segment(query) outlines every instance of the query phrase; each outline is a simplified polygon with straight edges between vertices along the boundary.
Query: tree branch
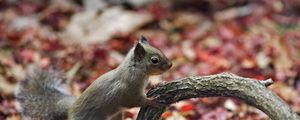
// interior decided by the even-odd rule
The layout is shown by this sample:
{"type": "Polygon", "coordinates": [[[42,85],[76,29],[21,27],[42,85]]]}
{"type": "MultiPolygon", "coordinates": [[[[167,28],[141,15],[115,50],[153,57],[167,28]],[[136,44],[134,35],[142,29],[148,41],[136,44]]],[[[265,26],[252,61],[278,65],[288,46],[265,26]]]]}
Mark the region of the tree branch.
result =
{"type": "MultiPolygon", "coordinates": [[[[232,97],[237,98],[242,100],[248,104],[253,106],[259,109],[265,113],[273,120],[300,120],[299,116],[294,112],[291,109],[288,105],[275,94],[270,90],[265,87],[273,83],[273,81],[270,79],[263,81],[258,81],[254,79],[241,77],[230,73],[221,73],[216,75],[204,76],[193,76],[174,81],[157,87],[149,91],[147,94],[148,97],[154,97],[160,102],[165,104],[169,104],[177,102],[181,100],[192,98],[202,97],[223,96],[232,97]]],[[[165,109],[165,107],[161,107],[157,108],[149,106],[143,106],[139,112],[137,120],[158,120],[165,109]]]]}

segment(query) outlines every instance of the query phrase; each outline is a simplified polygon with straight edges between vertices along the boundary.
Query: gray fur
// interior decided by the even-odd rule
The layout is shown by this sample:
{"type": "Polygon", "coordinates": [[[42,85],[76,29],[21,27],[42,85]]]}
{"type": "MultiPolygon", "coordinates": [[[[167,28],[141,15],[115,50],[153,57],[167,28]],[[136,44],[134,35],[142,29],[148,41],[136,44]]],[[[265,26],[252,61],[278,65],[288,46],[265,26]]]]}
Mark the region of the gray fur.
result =
{"type": "Polygon", "coordinates": [[[18,83],[18,89],[16,94],[16,98],[18,102],[20,102],[22,109],[21,114],[23,118],[34,120],[63,120],[67,118],[67,112],[71,105],[75,100],[75,98],[69,95],[61,90],[62,85],[64,85],[63,80],[60,73],[53,71],[46,71],[39,69],[35,69],[32,73],[28,74],[26,79],[18,83]],[[60,102],[63,104],[56,104],[60,102]]]}
{"type": "Polygon", "coordinates": [[[117,68],[106,73],[93,82],[82,94],[76,101],[74,97],[69,95],[62,90],[64,83],[62,83],[63,79],[59,73],[52,71],[35,70],[35,72],[30,74],[27,79],[19,83],[18,91],[16,94],[17,100],[21,103],[23,119],[28,118],[34,120],[64,120],[67,118],[70,120],[109,120],[115,115],[123,109],[140,106],[148,103],[148,100],[145,95],[144,90],[148,81],[149,76],[152,75],[160,74],[169,69],[172,64],[161,51],[149,45],[146,38],[142,37],[140,41],[129,52],[124,60],[117,68]],[[156,64],[151,63],[151,58],[154,56],[159,58],[159,62],[156,64]]]}
{"type": "Polygon", "coordinates": [[[165,71],[169,69],[171,65],[170,61],[166,58],[162,52],[155,48],[151,46],[140,41],[140,42],[136,44],[135,48],[131,49],[127,55],[124,61],[115,69],[101,76],[88,87],[75,103],[70,112],[70,120],[107,120],[111,118],[123,109],[126,108],[137,107],[145,104],[146,100],[146,96],[144,90],[148,82],[149,75],[160,74],[165,71]],[[152,55],[158,55],[161,60],[160,64],[156,65],[150,64],[149,60],[152,55]],[[144,49],[145,53],[135,50],[142,50],[139,48],[137,49],[138,45],[142,45],[142,49],[144,49]],[[143,58],[139,59],[136,59],[136,55],[143,53],[143,58]],[[167,66],[163,65],[167,63],[167,66]]]}

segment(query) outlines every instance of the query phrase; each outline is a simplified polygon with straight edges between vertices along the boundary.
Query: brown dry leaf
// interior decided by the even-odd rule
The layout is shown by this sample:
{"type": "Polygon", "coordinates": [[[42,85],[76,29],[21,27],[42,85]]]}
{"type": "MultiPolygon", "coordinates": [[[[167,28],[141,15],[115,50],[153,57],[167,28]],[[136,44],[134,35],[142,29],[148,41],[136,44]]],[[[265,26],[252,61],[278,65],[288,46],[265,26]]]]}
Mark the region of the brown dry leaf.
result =
{"type": "Polygon", "coordinates": [[[3,76],[0,76],[0,95],[3,96],[9,96],[14,95],[16,88],[16,84],[8,82],[3,76]]]}
{"type": "Polygon", "coordinates": [[[123,33],[127,34],[132,32],[138,28],[139,27],[153,20],[152,16],[147,12],[138,12],[125,10],[120,7],[113,7],[111,8],[105,9],[102,14],[98,15],[97,11],[84,11],[77,13],[73,15],[69,24],[66,28],[66,30],[61,33],[61,38],[73,43],[79,43],[84,45],[88,44],[97,43],[104,43],[110,39],[114,34],[119,33],[123,33]]]}
{"type": "Polygon", "coordinates": [[[289,86],[282,82],[276,82],[270,86],[270,90],[271,89],[280,97],[285,101],[287,102],[291,102],[295,100],[296,99],[298,95],[297,91],[293,88],[289,86]]]}

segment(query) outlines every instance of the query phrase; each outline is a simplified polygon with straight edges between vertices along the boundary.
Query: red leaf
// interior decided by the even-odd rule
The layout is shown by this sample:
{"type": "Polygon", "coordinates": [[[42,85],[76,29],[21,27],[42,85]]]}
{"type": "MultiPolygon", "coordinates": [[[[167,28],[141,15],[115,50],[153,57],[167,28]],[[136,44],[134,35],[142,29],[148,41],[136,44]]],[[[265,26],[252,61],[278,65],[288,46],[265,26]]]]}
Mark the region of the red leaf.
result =
{"type": "Polygon", "coordinates": [[[185,112],[193,110],[195,106],[192,104],[187,104],[183,106],[182,107],[180,111],[182,112],[185,112]]]}
{"type": "Polygon", "coordinates": [[[20,52],[21,61],[22,60],[23,60],[27,62],[33,62],[34,57],[36,53],[35,51],[27,49],[23,50],[20,52]]]}
{"type": "Polygon", "coordinates": [[[172,112],[171,111],[167,111],[165,112],[160,116],[163,118],[167,118],[172,116],[172,112]]]}

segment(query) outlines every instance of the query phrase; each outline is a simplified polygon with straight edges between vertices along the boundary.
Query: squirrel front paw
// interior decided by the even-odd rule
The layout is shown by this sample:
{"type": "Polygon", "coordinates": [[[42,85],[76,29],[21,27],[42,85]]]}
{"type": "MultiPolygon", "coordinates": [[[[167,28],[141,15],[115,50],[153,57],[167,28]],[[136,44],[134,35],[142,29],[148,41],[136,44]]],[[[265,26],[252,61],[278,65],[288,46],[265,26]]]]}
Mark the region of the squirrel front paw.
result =
{"type": "Polygon", "coordinates": [[[157,87],[165,85],[167,82],[163,81],[156,83],[149,83],[148,86],[149,89],[153,89],[157,87]]]}

